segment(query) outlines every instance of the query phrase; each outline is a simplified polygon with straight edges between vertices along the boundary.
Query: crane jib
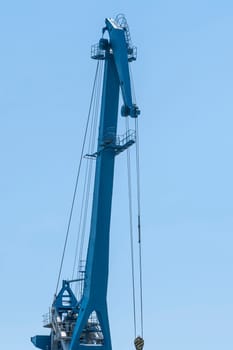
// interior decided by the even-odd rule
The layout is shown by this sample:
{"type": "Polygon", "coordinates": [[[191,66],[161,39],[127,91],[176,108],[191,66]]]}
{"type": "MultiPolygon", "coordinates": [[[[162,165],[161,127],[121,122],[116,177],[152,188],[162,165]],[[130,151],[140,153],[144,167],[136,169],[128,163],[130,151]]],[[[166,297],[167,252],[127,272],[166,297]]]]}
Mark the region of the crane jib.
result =
{"type": "MultiPolygon", "coordinates": [[[[49,336],[32,336],[31,340],[36,347],[45,350],[79,350],[87,348],[91,350],[95,349],[112,350],[110,331],[106,298],[107,294],[109,259],[109,237],[112,201],[114,170],[115,159],[116,155],[125,150],[135,142],[135,137],[133,133],[129,133],[120,140],[117,135],[119,95],[121,90],[123,101],[121,112],[122,116],[137,118],[140,112],[137,106],[133,103],[129,67],[129,62],[136,60],[136,51],[131,42],[128,27],[122,25],[112,19],[108,18],[104,21],[106,25],[102,33],[108,32],[108,39],[102,37],[99,43],[92,48],[92,58],[99,60],[104,60],[104,72],[103,76],[99,128],[97,151],[91,156],[96,158],[96,163],[90,231],[85,270],[83,280],[83,291],[80,300],[77,299],[70,285],[75,280],[63,281],[61,289],[54,299],[48,318],[45,322],[44,326],[52,330],[49,336]]],[[[144,343],[141,338],[137,338],[135,345],[137,349],[142,349],[144,343]]]]}

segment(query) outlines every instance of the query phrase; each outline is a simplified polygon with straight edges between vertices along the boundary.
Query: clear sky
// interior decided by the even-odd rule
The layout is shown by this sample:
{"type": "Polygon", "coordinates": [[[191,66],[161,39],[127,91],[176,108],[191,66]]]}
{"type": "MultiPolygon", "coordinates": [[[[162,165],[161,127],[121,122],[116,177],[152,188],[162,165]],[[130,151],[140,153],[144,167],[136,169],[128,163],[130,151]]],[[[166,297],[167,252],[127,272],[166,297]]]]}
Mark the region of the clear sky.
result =
{"type": "MultiPolygon", "coordinates": [[[[1,218],[0,223],[1,236],[0,255],[1,287],[0,291],[1,309],[1,347],[5,350],[29,350],[34,348],[29,339],[32,335],[47,333],[42,327],[42,314],[46,312],[51,303],[55,287],[85,122],[88,110],[96,63],[90,59],[90,46],[99,40],[105,17],[113,17],[124,12],[130,25],[132,40],[138,48],[138,59],[132,68],[138,104],[142,111],[139,123],[140,128],[144,293],[144,327],[145,349],[168,350],[230,350],[233,346],[233,236],[233,190],[232,139],[233,121],[233,46],[233,3],[229,0],[125,1],[98,1],[8,0],[0,3],[0,138],[1,160],[0,193],[1,218]]],[[[133,350],[133,332],[129,264],[129,253],[125,248],[127,212],[127,202],[120,189],[126,184],[123,160],[117,160],[113,205],[109,301],[113,349],[133,350]]]]}

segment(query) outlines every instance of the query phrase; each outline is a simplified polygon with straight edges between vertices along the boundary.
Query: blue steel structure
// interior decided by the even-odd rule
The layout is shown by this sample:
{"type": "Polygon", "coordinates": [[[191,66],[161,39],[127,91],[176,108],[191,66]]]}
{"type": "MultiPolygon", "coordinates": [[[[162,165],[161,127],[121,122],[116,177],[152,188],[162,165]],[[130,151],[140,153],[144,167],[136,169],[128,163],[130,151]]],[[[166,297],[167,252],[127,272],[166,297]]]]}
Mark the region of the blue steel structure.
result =
{"type": "Polygon", "coordinates": [[[97,45],[92,47],[92,58],[105,60],[103,80],[101,109],[97,152],[95,153],[96,165],[92,211],[90,232],[85,271],[83,292],[81,300],[77,300],[70,286],[72,281],[64,281],[61,290],[54,299],[50,314],[45,326],[51,329],[51,334],[47,336],[36,336],[31,338],[34,345],[42,350],[82,350],[86,349],[93,350],[112,350],[106,298],[107,292],[109,257],[109,238],[114,169],[115,156],[133,144],[135,138],[131,135],[126,135],[123,142],[118,142],[117,133],[119,94],[121,89],[123,99],[122,116],[136,118],[140,112],[132,100],[129,66],[129,62],[136,59],[136,49],[131,44],[127,23],[124,17],[119,17],[115,20],[108,18],[104,21],[106,25],[103,29],[103,34],[108,33],[108,39],[102,37],[97,45]]]}

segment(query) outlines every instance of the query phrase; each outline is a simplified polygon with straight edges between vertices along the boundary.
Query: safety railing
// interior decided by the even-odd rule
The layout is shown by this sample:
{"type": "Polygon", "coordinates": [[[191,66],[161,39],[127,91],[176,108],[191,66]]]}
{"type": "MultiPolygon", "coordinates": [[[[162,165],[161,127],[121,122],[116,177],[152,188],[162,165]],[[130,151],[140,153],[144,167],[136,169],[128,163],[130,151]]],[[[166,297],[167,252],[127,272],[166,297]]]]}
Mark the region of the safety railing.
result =
{"type": "Polygon", "coordinates": [[[92,45],[91,48],[91,58],[94,59],[102,60],[105,59],[105,51],[100,49],[99,44],[99,43],[92,45]]]}

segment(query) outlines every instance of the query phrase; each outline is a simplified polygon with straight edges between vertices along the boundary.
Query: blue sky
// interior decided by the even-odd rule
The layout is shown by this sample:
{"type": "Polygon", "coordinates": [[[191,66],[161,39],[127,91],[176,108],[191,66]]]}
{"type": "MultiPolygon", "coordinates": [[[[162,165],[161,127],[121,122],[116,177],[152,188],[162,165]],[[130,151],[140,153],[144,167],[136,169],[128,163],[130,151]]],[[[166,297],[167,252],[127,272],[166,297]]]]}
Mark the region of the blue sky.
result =
{"type": "MultiPolygon", "coordinates": [[[[170,1],[119,1],[115,3],[108,1],[91,2],[14,0],[0,3],[0,60],[1,174],[0,178],[1,234],[0,268],[2,280],[1,297],[1,343],[5,350],[16,348],[20,350],[33,349],[29,337],[46,332],[42,328],[41,315],[46,312],[51,303],[55,287],[85,122],[88,110],[96,63],[90,59],[90,46],[99,40],[105,17],[113,17],[123,12],[128,19],[134,44],[138,46],[138,59],[132,68],[138,104],[142,111],[139,122],[140,138],[143,240],[144,304],[144,323],[145,349],[172,350],[203,350],[232,349],[233,308],[232,247],[233,215],[232,117],[233,69],[232,26],[233,6],[232,1],[170,1]]],[[[125,189],[125,167],[123,157],[117,160],[113,205],[109,291],[109,302],[113,349],[133,349],[133,327],[132,320],[130,271],[125,228],[127,224],[127,201],[121,188],[125,189]]]]}

